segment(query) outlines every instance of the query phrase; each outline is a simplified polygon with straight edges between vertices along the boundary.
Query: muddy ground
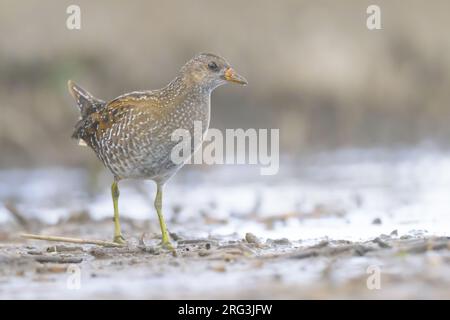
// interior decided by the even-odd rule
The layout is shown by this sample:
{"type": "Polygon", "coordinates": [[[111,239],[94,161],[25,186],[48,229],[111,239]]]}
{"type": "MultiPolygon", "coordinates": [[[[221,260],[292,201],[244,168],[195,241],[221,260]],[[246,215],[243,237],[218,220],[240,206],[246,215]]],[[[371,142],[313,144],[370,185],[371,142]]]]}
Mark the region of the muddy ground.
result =
{"type": "MultiPolygon", "coordinates": [[[[419,233],[400,235],[395,231],[388,235],[381,235],[369,241],[360,242],[322,239],[313,244],[304,244],[301,240],[293,241],[286,239],[263,239],[249,232],[242,238],[236,236],[224,237],[193,238],[172,234],[176,248],[176,257],[170,252],[159,248],[157,234],[144,234],[146,225],[124,218],[125,228],[141,232],[141,236],[128,238],[128,247],[116,248],[21,239],[18,235],[24,231],[13,225],[2,227],[0,234],[0,299],[52,298],[123,299],[139,298],[154,299],[176,298],[199,299],[268,299],[389,298],[450,298],[450,237],[427,237],[419,233]]],[[[83,221],[69,221],[53,226],[41,227],[41,233],[57,235],[74,236],[77,230],[85,230],[82,238],[98,238],[108,240],[112,224],[110,220],[92,221],[87,218],[83,221]]]]}
{"type": "Polygon", "coordinates": [[[396,156],[362,152],[325,155],[291,165],[283,162],[278,175],[271,177],[259,176],[258,168],[233,166],[181,171],[166,187],[163,205],[167,223],[176,247],[176,255],[158,248],[160,232],[153,206],[154,184],[138,182],[122,183],[119,203],[123,231],[129,245],[122,248],[107,248],[94,245],[63,243],[24,239],[19,234],[26,233],[104,240],[112,240],[112,206],[109,191],[110,176],[106,174],[95,180],[90,172],[77,169],[60,168],[0,171],[0,298],[122,299],[141,298],[155,299],[176,298],[210,299],[229,298],[243,299],[271,298],[275,299],[346,298],[377,299],[450,298],[450,155],[418,150],[396,156]]]}

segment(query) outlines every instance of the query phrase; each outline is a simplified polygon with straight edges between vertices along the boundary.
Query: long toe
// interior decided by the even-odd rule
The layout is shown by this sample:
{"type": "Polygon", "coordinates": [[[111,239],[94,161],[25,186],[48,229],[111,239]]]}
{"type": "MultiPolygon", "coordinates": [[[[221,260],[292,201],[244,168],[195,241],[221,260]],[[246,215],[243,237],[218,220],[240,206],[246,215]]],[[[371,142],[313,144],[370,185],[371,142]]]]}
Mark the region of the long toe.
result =
{"type": "Polygon", "coordinates": [[[175,257],[176,255],[176,251],[171,242],[169,241],[165,241],[167,242],[161,242],[160,245],[162,249],[169,250],[175,257]]]}
{"type": "Polygon", "coordinates": [[[127,242],[123,236],[121,235],[118,235],[114,236],[113,242],[118,244],[125,245],[127,242]]]}

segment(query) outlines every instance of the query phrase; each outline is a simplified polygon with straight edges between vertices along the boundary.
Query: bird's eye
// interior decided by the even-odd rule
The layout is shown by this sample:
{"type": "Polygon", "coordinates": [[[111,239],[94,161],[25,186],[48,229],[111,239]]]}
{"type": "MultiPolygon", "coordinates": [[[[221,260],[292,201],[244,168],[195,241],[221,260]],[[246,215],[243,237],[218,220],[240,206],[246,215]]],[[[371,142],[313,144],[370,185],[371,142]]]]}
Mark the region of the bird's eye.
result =
{"type": "Polygon", "coordinates": [[[213,62],[209,62],[208,64],[208,68],[211,70],[216,71],[218,70],[218,67],[216,63],[212,61],[213,62]]]}

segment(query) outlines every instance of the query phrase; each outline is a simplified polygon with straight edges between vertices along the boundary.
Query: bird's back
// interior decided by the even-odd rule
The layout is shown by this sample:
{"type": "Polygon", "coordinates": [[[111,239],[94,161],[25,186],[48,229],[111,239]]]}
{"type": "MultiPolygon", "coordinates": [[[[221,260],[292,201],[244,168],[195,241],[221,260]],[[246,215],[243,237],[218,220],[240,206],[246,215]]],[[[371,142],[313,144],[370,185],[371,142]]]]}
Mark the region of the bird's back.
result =
{"type": "Polygon", "coordinates": [[[194,121],[209,122],[209,96],[200,98],[196,95],[179,93],[175,95],[162,90],[135,92],[123,95],[107,103],[95,98],[78,86],[71,90],[78,104],[83,103],[80,108],[82,117],[77,123],[73,137],[85,142],[111,171],[117,178],[135,178],[164,179],[181,166],[172,162],[170,158],[170,153],[176,142],[172,141],[171,135],[174,130],[182,128],[192,131],[194,121]],[[85,99],[80,95],[73,93],[84,92],[85,99]]]}

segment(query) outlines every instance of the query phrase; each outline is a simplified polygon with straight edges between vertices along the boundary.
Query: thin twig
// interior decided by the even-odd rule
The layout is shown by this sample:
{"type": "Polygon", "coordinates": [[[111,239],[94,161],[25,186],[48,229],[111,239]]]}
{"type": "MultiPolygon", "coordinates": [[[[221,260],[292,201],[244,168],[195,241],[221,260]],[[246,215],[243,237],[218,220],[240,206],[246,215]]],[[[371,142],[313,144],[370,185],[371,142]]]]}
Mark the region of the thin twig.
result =
{"type": "Polygon", "coordinates": [[[21,234],[21,237],[29,239],[42,240],[61,242],[65,242],[83,244],[90,244],[108,247],[123,247],[123,245],[112,242],[100,240],[81,239],[79,238],[60,237],[58,236],[48,236],[32,234],[21,234]]]}

